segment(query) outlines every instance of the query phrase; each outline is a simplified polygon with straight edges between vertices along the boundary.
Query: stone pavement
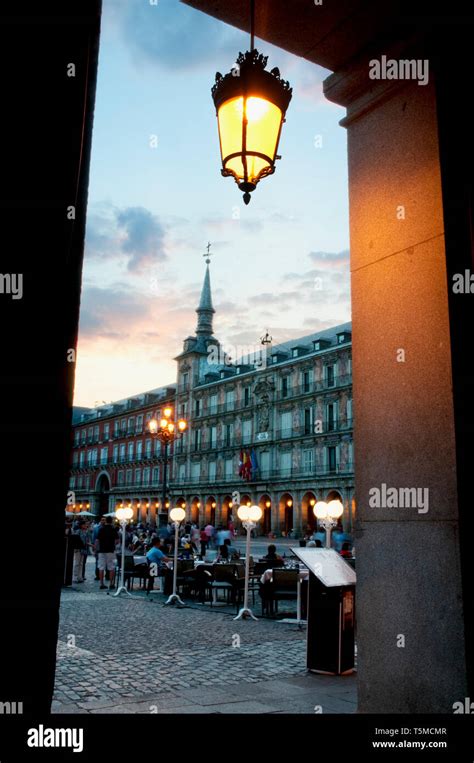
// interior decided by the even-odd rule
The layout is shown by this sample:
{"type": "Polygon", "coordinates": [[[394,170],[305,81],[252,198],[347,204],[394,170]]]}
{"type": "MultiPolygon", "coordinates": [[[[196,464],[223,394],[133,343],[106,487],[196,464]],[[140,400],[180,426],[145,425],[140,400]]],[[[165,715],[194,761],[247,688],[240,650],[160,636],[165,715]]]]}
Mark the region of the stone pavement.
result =
{"type": "Polygon", "coordinates": [[[53,713],[351,713],[356,711],[355,676],[333,677],[307,673],[305,666],[306,632],[291,624],[285,624],[266,619],[255,621],[233,621],[234,611],[229,607],[215,608],[192,603],[185,608],[163,607],[164,596],[155,593],[149,597],[137,592],[133,599],[123,596],[115,598],[97,589],[91,559],[88,564],[87,582],[63,590],[53,713]]]}

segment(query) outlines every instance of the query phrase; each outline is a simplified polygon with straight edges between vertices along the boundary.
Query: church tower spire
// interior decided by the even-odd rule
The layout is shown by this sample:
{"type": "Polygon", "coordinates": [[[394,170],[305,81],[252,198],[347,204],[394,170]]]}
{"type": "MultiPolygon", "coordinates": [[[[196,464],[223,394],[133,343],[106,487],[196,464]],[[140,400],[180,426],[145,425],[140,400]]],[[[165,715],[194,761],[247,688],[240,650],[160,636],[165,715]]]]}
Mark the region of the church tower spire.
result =
{"type": "Polygon", "coordinates": [[[206,257],[206,269],[199,305],[196,311],[198,315],[198,319],[197,323],[196,332],[197,337],[213,337],[213,325],[212,325],[214,310],[212,302],[212,298],[209,266],[210,262],[210,251],[211,243],[207,244],[207,253],[202,256],[206,257]]]}

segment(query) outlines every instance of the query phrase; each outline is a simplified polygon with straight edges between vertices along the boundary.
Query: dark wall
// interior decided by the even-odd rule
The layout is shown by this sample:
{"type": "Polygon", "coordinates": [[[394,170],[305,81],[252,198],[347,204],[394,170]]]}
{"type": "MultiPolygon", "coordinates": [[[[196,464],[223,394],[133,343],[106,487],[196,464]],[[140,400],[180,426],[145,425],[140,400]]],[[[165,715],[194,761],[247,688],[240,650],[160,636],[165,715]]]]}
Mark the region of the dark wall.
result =
{"type": "Polygon", "coordinates": [[[2,73],[1,160],[1,274],[23,274],[23,297],[18,300],[0,292],[0,369],[2,458],[0,499],[2,512],[2,562],[0,650],[3,665],[0,680],[0,701],[23,701],[25,714],[49,711],[53,687],[59,599],[63,568],[62,550],[75,364],[67,361],[67,349],[76,347],[92,123],[97,67],[101,0],[71,0],[56,3],[44,2],[2,3],[0,13],[0,69],[2,73]],[[76,205],[76,221],[67,220],[67,206],[76,205]],[[67,77],[67,63],[76,65],[76,77],[67,77]]]}
{"type": "Polygon", "coordinates": [[[474,284],[472,294],[455,294],[452,289],[453,275],[469,271],[474,275],[473,233],[474,229],[474,149],[471,111],[473,66],[472,61],[472,37],[474,18],[470,17],[463,25],[433,26],[429,52],[436,78],[441,173],[442,177],[448,283],[456,444],[457,472],[464,607],[468,676],[471,697],[474,692],[474,568],[472,561],[472,545],[474,537],[474,517],[472,493],[474,426],[474,365],[473,361],[474,333],[474,284]]]}

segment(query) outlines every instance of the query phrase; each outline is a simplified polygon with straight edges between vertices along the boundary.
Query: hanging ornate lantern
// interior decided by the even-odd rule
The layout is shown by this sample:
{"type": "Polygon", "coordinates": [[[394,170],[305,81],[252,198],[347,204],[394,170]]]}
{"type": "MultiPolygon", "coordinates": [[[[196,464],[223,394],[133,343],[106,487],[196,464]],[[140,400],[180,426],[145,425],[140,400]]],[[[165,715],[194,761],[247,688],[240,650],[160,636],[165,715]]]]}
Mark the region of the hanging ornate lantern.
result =
{"type": "Polygon", "coordinates": [[[218,72],[212,94],[217,114],[222,164],[222,176],[232,176],[242,191],[245,204],[250,203],[250,195],[262,178],[274,173],[276,160],[282,158],[277,154],[282,126],[292,95],[292,90],[288,82],[282,79],[277,68],[266,71],[267,59],[254,48],[254,3],[252,3],[251,50],[244,54],[240,53],[236,63],[230,73],[224,76],[218,72]]]}

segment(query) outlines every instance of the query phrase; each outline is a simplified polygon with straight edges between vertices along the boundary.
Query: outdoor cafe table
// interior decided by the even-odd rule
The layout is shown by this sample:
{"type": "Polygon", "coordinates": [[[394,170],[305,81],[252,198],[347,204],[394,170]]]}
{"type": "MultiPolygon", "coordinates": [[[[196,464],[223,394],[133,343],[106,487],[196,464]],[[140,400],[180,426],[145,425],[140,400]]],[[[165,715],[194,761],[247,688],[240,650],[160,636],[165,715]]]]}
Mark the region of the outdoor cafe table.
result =
{"type": "MultiPolygon", "coordinates": [[[[297,615],[296,620],[290,620],[299,625],[303,622],[306,622],[301,619],[301,586],[302,582],[309,579],[309,571],[307,568],[299,569],[297,584],[297,615]]],[[[261,584],[271,583],[273,579],[273,569],[267,569],[262,575],[260,579],[261,584]]],[[[280,622],[289,622],[289,620],[283,620],[280,622]]]]}

